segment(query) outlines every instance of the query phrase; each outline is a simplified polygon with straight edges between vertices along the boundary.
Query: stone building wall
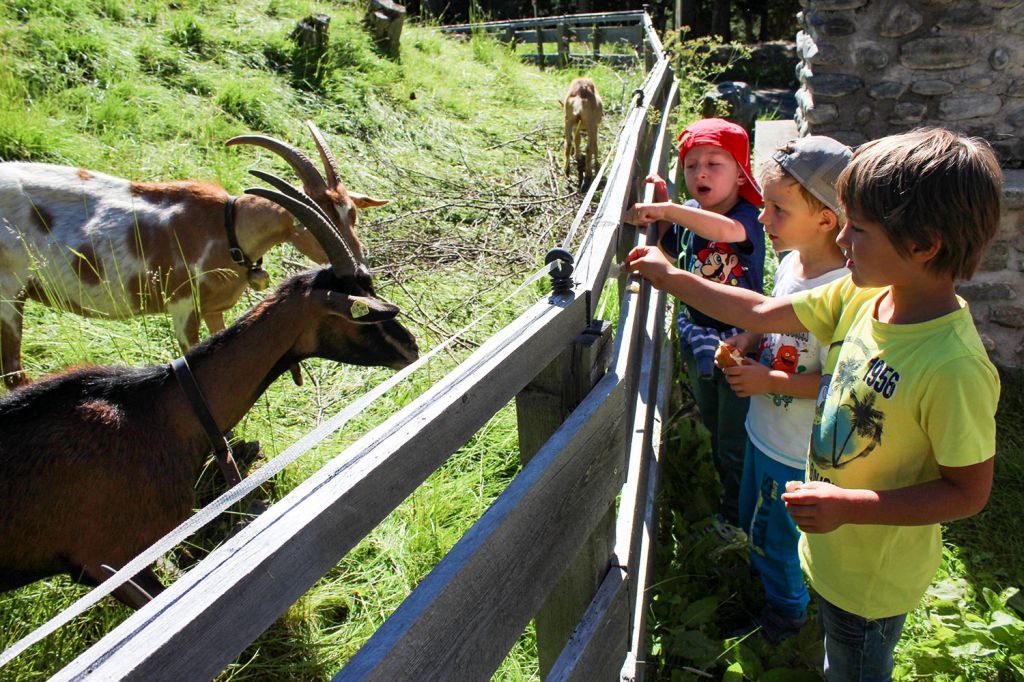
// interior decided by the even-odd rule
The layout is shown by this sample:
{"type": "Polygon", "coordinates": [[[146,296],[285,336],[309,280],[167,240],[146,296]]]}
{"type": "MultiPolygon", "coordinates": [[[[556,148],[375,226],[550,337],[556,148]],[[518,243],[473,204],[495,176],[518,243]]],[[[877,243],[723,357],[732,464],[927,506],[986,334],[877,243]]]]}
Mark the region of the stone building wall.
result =
{"type": "Polygon", "coordinates": [[[852,145],[920,125],[939,125],[986,138],[996,150],[1004,167],[1022,167],[1024,157],[1024,1],[1015,0],[804,0],[796,46],[800,59],[797,121],[801,134],[828,134],[852,145]]]}
{"type": "Polygon", "coordinates": [[[1002,368],[1024,369],[1024,170],[1006,170],[1004,184],[1005,196],[999,233],[989,248],[975,276],[970,281],[958,284],[958,291],[969,303],[971,311],[991,359],[1002,368]]]}
{"type": "Polygon", "coordinates": [[[1024,369],[1024,170],[1014,170],[1024,166],[1024,0],[803,0],[797,41],[799,89],[796,94],[798,109],[795,119],[800,135],[825,134],[852,145],[921,126],[941,126],[985,138],[994,148],[1006,172],[1006,195],[1000,233],[973,281],[959,284],[958,290],[968,301],[993,361],[1004,368],[1024,369]]]}

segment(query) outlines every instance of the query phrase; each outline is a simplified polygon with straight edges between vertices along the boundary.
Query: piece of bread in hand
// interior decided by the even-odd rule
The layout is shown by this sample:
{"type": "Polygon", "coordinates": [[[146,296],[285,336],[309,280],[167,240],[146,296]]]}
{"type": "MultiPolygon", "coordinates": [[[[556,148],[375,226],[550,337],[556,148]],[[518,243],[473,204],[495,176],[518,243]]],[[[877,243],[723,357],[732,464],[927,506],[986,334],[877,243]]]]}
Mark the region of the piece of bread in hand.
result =
{"type": "Polygon", "coordinates": [[[721,368],[735,366],[742,364],[742,354],[735,348],[720,340],[715,356],[715,362],[721,368]]]}

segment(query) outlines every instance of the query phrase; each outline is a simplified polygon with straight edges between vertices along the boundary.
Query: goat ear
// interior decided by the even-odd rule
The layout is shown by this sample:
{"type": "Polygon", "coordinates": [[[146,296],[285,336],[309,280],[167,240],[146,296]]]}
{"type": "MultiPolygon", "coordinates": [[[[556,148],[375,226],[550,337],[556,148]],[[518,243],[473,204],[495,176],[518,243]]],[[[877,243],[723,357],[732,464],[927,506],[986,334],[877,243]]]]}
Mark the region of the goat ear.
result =
{"type": "Polygon", "coordinates": [[[356,207],[360,209],[386,205],[389,201],[372,198],[360,193],[350,191],[348,194],[356,207]]]}
{"type": "Polygon", "coordinates": [[[328,297],[328,303],[334,313],[346,318],[357,324],[370,324],[394,319],[400,310],[397,306],[377,298],[348,295],[332,292],[328,297]]]}

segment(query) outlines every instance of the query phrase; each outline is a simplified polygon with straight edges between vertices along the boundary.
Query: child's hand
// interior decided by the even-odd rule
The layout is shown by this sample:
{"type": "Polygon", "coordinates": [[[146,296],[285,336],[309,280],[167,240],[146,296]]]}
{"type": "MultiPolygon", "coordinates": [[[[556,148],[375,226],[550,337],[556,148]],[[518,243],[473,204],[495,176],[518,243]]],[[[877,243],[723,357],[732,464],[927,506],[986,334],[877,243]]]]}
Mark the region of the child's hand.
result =
{"type": "Polygon", "coordinates": [[[841,488],[832,484],[816,481],[803,483],[791,481],[786,484],[786,491],[781,497],[794,521],[801,531],[809,533],[829,533],[850,521],[848,510],[858,491],[841,488]]]}
{"type": "Polygon", "coordinates": [[[658,247],[652,246],[637,246],[630,252],[622,266],[622,272],[637,273],[649,281],[655,288],[663,289],[671,273],[677,270],[658,247]]]}
{"type": "Polygon", "coordinates": [[[752,351],[760,342],[761,334],[750,332],[741,332],[726,339],[724,343],[731,346],[739,351],[741,355],[746,355],[752,351]]]}
{"type": "Polygon", "coordinates": [[[644,226],[652,222],[663,220],[665,213],[666,203],[636,203],[631,209],[627,211],[623,218],[624,222],[640,226],[644,226]]]}
{"type": "Polygon", "coordinates": [[[654,193],[653,200],[656,202],[669,202],[669,196],[666,181],[657,174],[656,173],[647,176],[645,179],[645,183],[654,184],[654,193]]]}
{"type": "Polygon", "coordinates": [[[747,358],[743,358],[742,364],[735,366],[722,368],[728,383],[738,397],[747,397],[771,392],[770,368],[747,358]]]}

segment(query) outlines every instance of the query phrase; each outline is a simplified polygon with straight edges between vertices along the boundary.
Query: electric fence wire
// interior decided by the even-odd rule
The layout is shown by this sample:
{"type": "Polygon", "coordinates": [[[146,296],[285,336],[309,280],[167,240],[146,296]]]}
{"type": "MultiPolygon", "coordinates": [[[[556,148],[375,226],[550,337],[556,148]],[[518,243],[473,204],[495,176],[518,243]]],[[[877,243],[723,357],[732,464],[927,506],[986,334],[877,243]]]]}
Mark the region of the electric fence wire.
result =
{"type": "Polygon", "coordinates": [[[29,634],[0,653],[0,667],[4,666],[26,650],[85,612],[100,600],[127,582],[135,575],[196,532],[330,435],[342,427],[407,378],[504,304],[550,272],[559,263],[553,262],[545,265],[531,275],[512,292],[414,363],[404,368],[351,403],[245,478],[242,482],[223,493],[212,502],[154,543],[119,570],[78,600],[29,634]]]}

